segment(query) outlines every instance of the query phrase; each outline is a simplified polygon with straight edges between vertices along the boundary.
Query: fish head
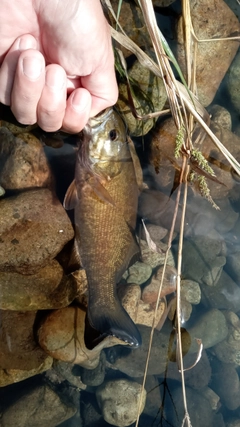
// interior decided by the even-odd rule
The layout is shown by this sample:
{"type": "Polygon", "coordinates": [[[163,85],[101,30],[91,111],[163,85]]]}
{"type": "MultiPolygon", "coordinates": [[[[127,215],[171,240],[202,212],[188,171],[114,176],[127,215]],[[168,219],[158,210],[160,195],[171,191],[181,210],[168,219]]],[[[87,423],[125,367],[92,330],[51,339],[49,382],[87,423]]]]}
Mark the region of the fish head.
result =
{"type": "Polygon", "coordinates": [[[107,163],[110,161],[122,161],[130,158],[130,154],[127,141],[127,137],[126,126],[119,114],[111,108],[108,108],[102,113],[89,120],[91,128],[91,140],[89,146],[89,151],[90,159],[92,164],[107,163]]]}

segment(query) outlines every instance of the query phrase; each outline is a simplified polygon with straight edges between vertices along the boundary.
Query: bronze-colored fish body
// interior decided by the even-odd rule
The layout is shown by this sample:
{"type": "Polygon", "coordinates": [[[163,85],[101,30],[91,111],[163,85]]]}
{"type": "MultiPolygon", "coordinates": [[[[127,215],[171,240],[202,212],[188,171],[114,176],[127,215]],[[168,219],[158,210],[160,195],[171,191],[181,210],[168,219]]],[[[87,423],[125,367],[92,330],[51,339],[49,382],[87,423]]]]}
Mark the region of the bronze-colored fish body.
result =
{"type": "Polygon", "coordinates": [[[88,281],[89,298],[88,303],[88,318],[90,325],[100,332],[102,336],[111,334],[136,347],[141,344],[141,337],[137,328],[119,301],[116,289],[116,285],[132,259],[139,251],[133,233],[135,227],[138,199],[138,188],[133,164],[126,137],[125,125],[119,115],[113,109],[108,109],[100,116],[91,120],[91,138],[89,144],[89,157],[91,164],[88,168],[83,153],[84,147],[79,149],[76,165],[75,182],[70,186],[65,198],[65,208],[75,207],[76,242],[82,265],[85,269],[88,281]]]}

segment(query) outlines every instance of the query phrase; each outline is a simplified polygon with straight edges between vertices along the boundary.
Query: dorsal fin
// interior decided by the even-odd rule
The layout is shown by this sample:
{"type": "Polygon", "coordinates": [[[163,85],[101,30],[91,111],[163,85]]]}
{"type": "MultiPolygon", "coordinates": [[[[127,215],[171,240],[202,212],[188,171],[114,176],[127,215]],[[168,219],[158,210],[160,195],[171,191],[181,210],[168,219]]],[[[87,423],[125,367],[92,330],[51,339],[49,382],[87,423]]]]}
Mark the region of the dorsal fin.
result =
{"type": "Polygon", "coordinates": [[[78,198],[76,184],[75,178],[68,188],[63,203],[64,208],[67,210],[75,209],[76,206],[78,202],[78,198]]]}

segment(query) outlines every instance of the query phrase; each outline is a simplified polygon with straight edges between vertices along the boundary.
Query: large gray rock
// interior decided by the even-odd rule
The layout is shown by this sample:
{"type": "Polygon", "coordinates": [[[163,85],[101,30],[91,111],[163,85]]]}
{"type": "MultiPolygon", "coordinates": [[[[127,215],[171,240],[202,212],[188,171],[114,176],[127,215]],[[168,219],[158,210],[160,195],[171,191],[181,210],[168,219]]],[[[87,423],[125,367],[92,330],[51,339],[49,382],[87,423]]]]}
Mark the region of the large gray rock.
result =
{"type": "Polygon", "coordinates": [[[31,274],[40,268],[43,267],[58,254],[66,243],[74,237],[74,232],[70,221],[63,207],[55,195],[47,189],[40,189],[38,190],[33,190],[14,196],[0,200],[0,270],[5,271],[15,271],[26,274],[31,274]]]}

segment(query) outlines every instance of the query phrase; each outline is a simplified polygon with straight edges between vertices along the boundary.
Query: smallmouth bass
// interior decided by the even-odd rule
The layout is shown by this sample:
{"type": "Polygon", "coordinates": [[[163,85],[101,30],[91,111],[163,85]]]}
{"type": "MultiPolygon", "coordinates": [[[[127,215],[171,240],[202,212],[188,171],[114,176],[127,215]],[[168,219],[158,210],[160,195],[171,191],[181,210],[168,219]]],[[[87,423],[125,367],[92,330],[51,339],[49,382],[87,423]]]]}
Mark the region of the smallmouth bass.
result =
{"type": "Polygon", "coordinates": [[[75,179],[69,187],[64,200],[64,207],[69,210],[74,208],[75,226],[75,250],[79,254],[81,265],[86,271],[88,283],[88,310],[87,314],[90,325],[104,337],[108,335],[113,335],[137,348],[141,343],[141,336],[136,326],[122,306],[118,297],[116,286],[129,264],[139,253],[139,248],[134,237],[138,202],[138,188],[135,171],[128,144],[125,125],[120,116],[111,108],[106,110],[100,115],[90,120],[89,137],[86,132],[77,154],[75,174],[75,179]]]}

